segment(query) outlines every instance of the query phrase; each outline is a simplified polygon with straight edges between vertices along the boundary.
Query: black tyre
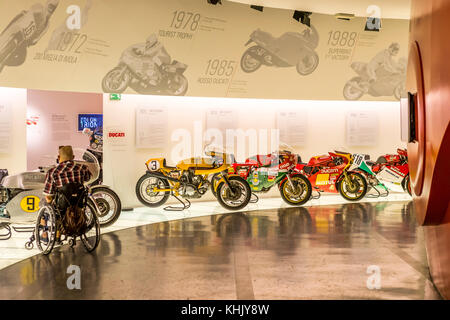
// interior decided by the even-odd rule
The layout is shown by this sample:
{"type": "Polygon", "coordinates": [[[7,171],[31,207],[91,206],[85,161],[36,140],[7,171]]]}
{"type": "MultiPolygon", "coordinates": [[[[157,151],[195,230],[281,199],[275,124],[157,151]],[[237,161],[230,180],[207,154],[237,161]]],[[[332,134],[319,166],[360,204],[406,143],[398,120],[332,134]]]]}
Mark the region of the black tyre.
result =
{"type": "Polygon", "coordinates": [[[122,71],[122,67],[116,67],[110,71],[106,74],[102,81],[102,88],[104,92],[109,93],[123,93],[127,88],[131,80],[131,76],[128,71],[124,72],[122,71]]]}
{"type": "Polygon", "coordinates": [[[344,177],[338,184],[338,189],[341,196],[350,201],[358,201],[364,197],[368,189],[366,180],[361,174],[354,172],[348,172],[347,174],[353,185],[353,187],[347,184],[344,177]]]}
{"type": "Polygon", "coordinates": [[[410,182],[410,178],[409,173],[404,179],[402,183],[403,189],[407,192],[408,192],[409,195],[412,196],[411,186],[410,182]]]}
{"type": "Polygon", "coordinates": [[[45,206],[40,209],[36,223],[35,230],[35,238],[37,246],[41,252],[45,255],[49,254],[52,250],[55,243],[57,230],[56,215],[52,207],[48,206],[45,206]]]}
{"type": "Polygon", "coordinates": [[[92,252],[96,249],[100,241],[100,225],[97,214],[95,206],[92,202],[88,201],[85,212],[87,219],[87,229],[85,233],[80,236],[82,242],[88,252],[92,252]]]}
{"type": "Polygon", "coordinates": [[[244,53],[241,58],[240,64],[243,71],[247,73],[251,73],[254,72],[260,68],[262,64],[262,62],[253,57],[252,54],[254,52],[261,49],[259,46],[254,46],[249,48],[244,52],[244,53]]]}
{"type": "Polygon", "coordinates": [[[294,185],[294,189],[290,184],[288,179],[283,181],[280,186],[280,193],[283,200],[287,203],[291,205],[301,205],[307,202],[311,198],[312,188],[310,181],[306,177],[302,175],[292,175],[291,178],[292,184],[294,185]]]}
{"type": "Polygon", "coordinates": [[[119,217],[121,213],[121,203],[120,199],[116,193],[112,189],[105,187],[92,188],[92,196],[94,199],[99,210],[98,215],[99,222],[101,227],[107,227],[111,225],[116,222],[119,217]]]}
{"type": "Polygon", "coordinates": [[[164,204],[168,200],[170,193],[169,191],[161,192],[154,192],[151,190],[155,187],[162,189],[169,189],[169,184],[167,180],[156,177],[151,176],[146,174],[141,177],[138,181],[136,185],[136,195],[139,201],[144,205],[150,207],[158,207],[164,204]]]}
{"type": "Polygon", "coordinates": [[[224,182],[220,183],[217,189],[217,199],[220,204],[225,208],[229,210],[238,210],[242,209],[249,203],[251,196],[251,190],[246,180],[245,180],[239,176],[229,176],[228,180],[233,190],[231,191],[227,184],[224,182]]]}

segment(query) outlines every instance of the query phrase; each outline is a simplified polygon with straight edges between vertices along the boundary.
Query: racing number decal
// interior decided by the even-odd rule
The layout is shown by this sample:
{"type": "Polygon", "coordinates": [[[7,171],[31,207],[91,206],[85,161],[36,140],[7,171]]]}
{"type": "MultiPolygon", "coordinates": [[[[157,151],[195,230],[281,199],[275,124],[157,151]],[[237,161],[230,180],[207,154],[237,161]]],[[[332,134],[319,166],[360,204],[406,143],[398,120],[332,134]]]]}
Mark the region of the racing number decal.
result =
{"type": "Polygon", "coordinates": [[[358,154],[359,155],[355,155],[354,161],[355,165],[359,167],[359,165],[360,167],[364,158],[363,156],[358,154]]]}
{"type": "Polygon", "coordinates": [[[318,174],[316,180],[316,185],[327,185],[329,182],[329,176],[331,175],[327,174],[318,174]]]}
{"type": "Polygon", "coordinates": [[[33,213],[39,210],[39,206],[40,200],[38,197],[34,196],[29,196],[25,197],[21,200],[20,205],[22,210],[29,213],[33,213]]]}
{"type": "Polygon", "coordinates": [[[154,161],[150,161],[149,166],[150,171],[156,171],[160,169],[160,166],[159,161],[153,160],[154,161]]]}

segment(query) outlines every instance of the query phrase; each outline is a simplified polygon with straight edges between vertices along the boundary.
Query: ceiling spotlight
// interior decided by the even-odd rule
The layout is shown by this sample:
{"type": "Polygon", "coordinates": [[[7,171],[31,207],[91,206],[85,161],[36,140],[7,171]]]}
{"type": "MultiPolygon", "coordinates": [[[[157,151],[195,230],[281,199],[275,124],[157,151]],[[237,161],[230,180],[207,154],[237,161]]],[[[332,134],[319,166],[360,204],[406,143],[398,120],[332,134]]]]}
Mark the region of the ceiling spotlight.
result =
{"type": "Polygon", "coordinates": [[[261,12],[263,12],[263,8],[265,7],[262,6],[250,5],[251,8],[257,10],[261,12]]]}
{"type": "Polygon", "coordinates": [[[310,27],[310,19],[309,17],[312,13],[313,12],[297,11],[298,10],[294,11],[293,18],[294,19],[310,27]]]}
{"type": "Polygon", "coordinates": [[[336,19],[348,21],[354,18],[355,16],[354,14],[344,13],[339,13],[335,14],[336,19]]]}
{"type": "Polygon", "coordinates": [[[214,5],[221,4],[222,6],[222,4],[221,0],[207,0],[208,3],[214,5]]]}

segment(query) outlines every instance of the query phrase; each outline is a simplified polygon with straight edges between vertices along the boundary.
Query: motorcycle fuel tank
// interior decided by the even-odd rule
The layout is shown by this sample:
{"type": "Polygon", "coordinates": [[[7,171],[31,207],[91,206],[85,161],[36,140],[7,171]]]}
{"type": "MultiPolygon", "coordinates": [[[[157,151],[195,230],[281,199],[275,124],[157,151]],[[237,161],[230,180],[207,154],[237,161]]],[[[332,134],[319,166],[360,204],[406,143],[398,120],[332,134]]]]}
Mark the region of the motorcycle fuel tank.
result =
{"type": "Polygon", "coordinates": [[[41,191],[43,190],[45,181],[45,174],[40,172],[25,172],[19,174],[5,177],[2,182],[2,186],[9,189],[25,189],[23,190],[37,189],[41,191]]]}

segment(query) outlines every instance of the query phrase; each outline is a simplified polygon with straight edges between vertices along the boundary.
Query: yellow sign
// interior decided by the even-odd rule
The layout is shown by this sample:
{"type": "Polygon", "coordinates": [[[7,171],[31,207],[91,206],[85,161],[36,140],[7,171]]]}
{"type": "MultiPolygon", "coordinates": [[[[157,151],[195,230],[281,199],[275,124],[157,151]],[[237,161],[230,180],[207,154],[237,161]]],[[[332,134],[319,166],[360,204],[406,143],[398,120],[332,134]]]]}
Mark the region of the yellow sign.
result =
{"type": "Polygon", "coordinates": [[[31,213],[35,212],[39,210],[39,206],[40,200],[38,197],[34,196],[29,196],[25,197],[21,200],[20,205],[23,211],[31,213]]]}
{"type": "Polygon", "coordinates": [[[318,174],[316,180],[316,185],[327,185],[329,182],[329,174],[318,174]]]}

